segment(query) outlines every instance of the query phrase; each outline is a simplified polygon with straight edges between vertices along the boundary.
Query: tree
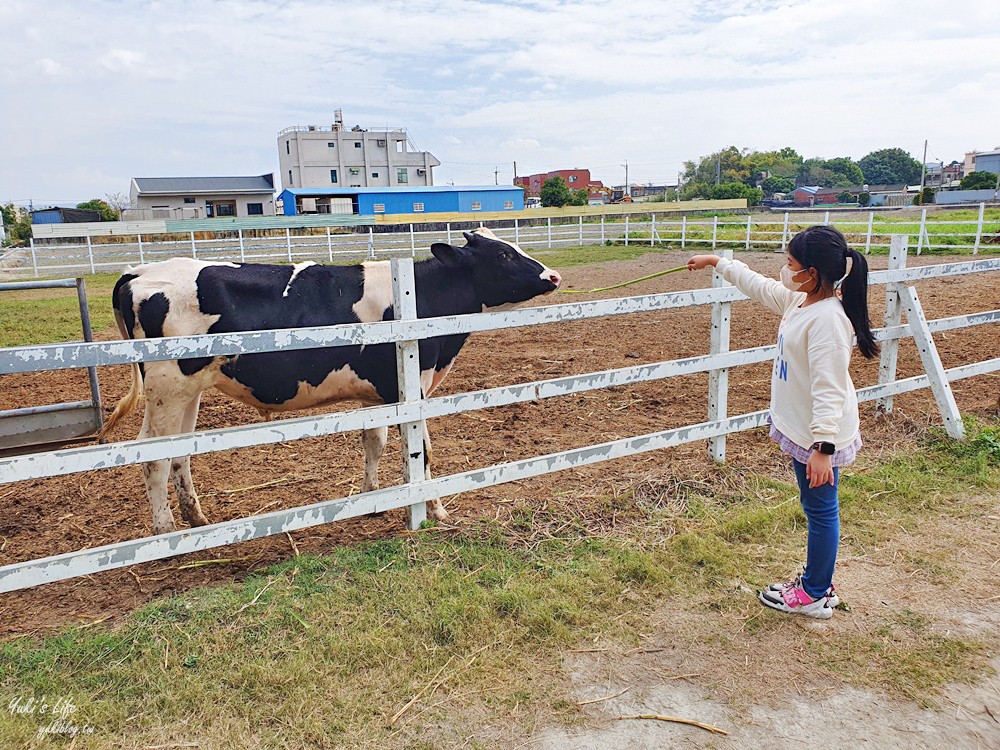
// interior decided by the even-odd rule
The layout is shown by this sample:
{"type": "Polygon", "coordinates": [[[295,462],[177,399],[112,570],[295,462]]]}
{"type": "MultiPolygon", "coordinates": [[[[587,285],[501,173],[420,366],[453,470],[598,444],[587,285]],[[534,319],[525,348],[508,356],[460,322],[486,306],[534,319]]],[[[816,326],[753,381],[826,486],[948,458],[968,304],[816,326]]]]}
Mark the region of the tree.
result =
{"type": "Polygon", "coordinates": [[[997,174],[986,171],[977,171],[966,175],[960,182],[960,189],[966,190],[987,189],[995,189],[997,181],[997,174]]]}
{"type": "Polygon", "coordinates": [[[773,175],[764,180],[759,186],[765,195],[772,195],[776,193],[788,193],[793,191],[795,187],[794,179],[787,177],[782,177],[773,175]]]}
{"type": "Polygon", "coordinates": [[[80,209],[95,210],[100,212],[100,221],[116,221],[119,217],[119,212],[103,200],[95,198],[85,202],[77,204],[76,208],[80,209]]]}
{"type": "Polygon", "coordinates": [[[567,205],[570,201],[572,197],[571,193],[564,179],[560,176],[555,176],[545,181],[540,192],[541,203],[543,207],[561,207],[567,205]]]}
{"type": "Polygon", "coordinates": [[[589,202],[589,192],[583,188],[578,190],[572,190],[570,199],[567,205],[578,206],[586,206],[589,202]]]}
{"type": "Polygon", "coordinates": [[[837,197],[838,202],[843,203],[848,203],[852,201],[852,194],[848,191],[845,190],[838,194],[837,197]]]}
{"type": "Polygon", "coordinates": [[[934,199],[935,189],[930,187],[924,187],[922,191],[917,194],[913,202],[916,205],[926,205],[934,203],[934,199]]]}
{"type": "Polygon", "coordinates": [[[729,199],[745,198],[750,206],[759,204],[763,197],[763,192],[761,189],[749,186],[739,182],[731,182],[712,186],[709,192],[709,197],[716,200],[729,199]]]}
{"type": "Polygon", "coordinates": [[[865,191],[858,194],[858,201],[860,206],[866,206],[870,203],[871,197],[870,192],[865,191]]]}
{"type": "Polygon", "coordinates": [[[131,208],[131,201],[129,195],[119,192],[105,194],[105,202],[118,213],[119,220],[121,217],[124,210],[131,208]]]}
{"type": "Polygon", "coordinates": [[[860,160],[858,164],[863,172],[864,182],[871,184],[900,184],[909,185],[919,182],[922,170],[920,163],[901,148],[890,148],[871,152],[860,160]]]}
{"type": "Polygon", "coordinates": [[[29,241],[32,235],[31,220],[30,214],[19,210],[11,202],[0,207],[2,214],[2,221],[6,234],[5,244],[15,244],[29,241]]]}

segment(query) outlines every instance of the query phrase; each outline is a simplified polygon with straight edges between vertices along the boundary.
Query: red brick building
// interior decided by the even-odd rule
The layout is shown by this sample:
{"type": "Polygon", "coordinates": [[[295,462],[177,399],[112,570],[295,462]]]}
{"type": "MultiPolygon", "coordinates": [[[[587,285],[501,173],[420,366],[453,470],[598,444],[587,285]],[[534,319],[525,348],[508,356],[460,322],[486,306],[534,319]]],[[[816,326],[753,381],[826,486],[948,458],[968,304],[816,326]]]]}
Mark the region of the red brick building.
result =
{"type": "Polygon", "coordinates": [[[541,189],[546,180],[558,176],[563,178],[571,190],[586,189],[592,193],[592,187],[601,187],[602,183],[598,181],[592,181],[589,169],[572,169],[568,170],[558,170],[550,172],[515,178],[514,184],[525,188],[528,195],[535,196],[540,195],[541,189]]]}

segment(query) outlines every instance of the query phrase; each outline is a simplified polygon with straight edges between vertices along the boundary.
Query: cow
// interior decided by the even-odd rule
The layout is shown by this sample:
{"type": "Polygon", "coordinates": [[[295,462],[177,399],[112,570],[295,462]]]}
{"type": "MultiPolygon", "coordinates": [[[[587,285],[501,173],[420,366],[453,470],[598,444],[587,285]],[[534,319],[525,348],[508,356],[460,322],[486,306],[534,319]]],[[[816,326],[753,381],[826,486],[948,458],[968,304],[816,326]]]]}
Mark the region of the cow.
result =
{"type": "MultiPolygon", "coordinates": [[[[319,326],[393,319],[390,263],[384,260],[352,266],[329,266],[308,262],[291,265],[267,265],[176,258],[126,269],[112,291],[115,319],[122,336],[130,339],[319,326]]],[[[107,419],[100,436],[103,441],[119,420],[145,398],[145,412],[139,439],[193,432],[202,393],[212,387],[258,410],[265,420],[277,413],[306,409],[352,398],[370,406],[398,401],[395,344],[359,345],[150,362],[132,365],[131,387],[107,419]]],[[[487,228],[463,233],[467,243],[463,248],[442,242],[431,245],[432,258],[414,264],[417,317],[422,318],[472,313],[508,307],[557,290],[561,276],[529,256],[515,244],[501,239],[487,228]]],[[[183,519],[193,527],[208,523],[193,487],[189,456],[145,463],[143,471],[155,535],[175,530],[167,495],[168,473],[173,482],[183,519]]],[[[424,398],[432,394],[446,377],[469,334],[451,334],[419,341],[420,384],[424,398]]],[[[377,465],[387,441],[387,427],[362,430],[365,466],[361,492],[378,489],[377,465]]],[[[440,500],[427,503],[431,518],[448,519],[440,500]]],[[[425,477],[430,478],[430,439],[424,428],[425,477]]]]}

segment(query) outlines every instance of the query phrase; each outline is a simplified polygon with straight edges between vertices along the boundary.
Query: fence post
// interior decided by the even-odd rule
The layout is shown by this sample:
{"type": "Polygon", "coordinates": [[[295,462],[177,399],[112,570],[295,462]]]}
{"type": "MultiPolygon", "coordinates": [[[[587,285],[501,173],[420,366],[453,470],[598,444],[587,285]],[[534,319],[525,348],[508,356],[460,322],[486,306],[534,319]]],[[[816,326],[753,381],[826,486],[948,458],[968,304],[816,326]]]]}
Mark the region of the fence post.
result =
{"type": "Polygon", "coordinates": [[[33,271],[36,278],[39,277],[39,270],[37,264],[36,254],[34,240],[32,236],[29,240],[33,271]]]}
{"type": "Polygon", "coordinates": [[[868,219],[868,223],[866,239],[865,250],[865,254],[870,254],[872,236],[873,220],[874,212],[869,210],[868,219]]]}
{"type": "Polygon", "coordinates": [[[410,223],[409,226],[410,241],[411,247],[411,257],[415,257],[415,246],[414,227],[412,223],[410,223]]]}
{"type": "Polygon", "coordinates": [[[89,257],[90,271],[92,275],[96,273],[93,254],[92,243],[91,238],[88,234],[87,238],[88,259],[89,257]]]}
{"type": "Polygon", "coordinates": [[[601,245],[604,245],[606,241],[605,236],[605,218],[602,214],[600,221],[601,241],[601,245]]]}
{"type": "Polygon", "coordinates": [[[978,255],[983,229],[984,215],[985,203],[981,202],[978,219],[977,231],[974,244],[973,255],[978,255]]]}
{"type": "Polygon", "coordinates": [[[192,258],[197,260],[197,251],[196,246],[195,235],[194,231],[190,231],[190,240],[192,251],[192,258]]]}
{"type": "Polygon", "coordinates": [[[519,223],[517,218],[514,219],[515,239],[515,244],[519,244],[519,223]]]}
{"type": "MultiPolygon", "coordinates": [[[[396,343],[396,355],[399,403],[420,401],[422,397],[420,381],[419,350],[419,340],[404,340],[396,343]]],[[[413,258],[391,259],[393,302],[394,319],[399,320],[417,320],[416,308],[413,258]]],[[[402,446],[404,483],[409,484],[420,482],[425,478],[425,447],[424,443],[425,421],[418,421],[399,424],[402,446]]],[[[407,527],[411,530],[417,530],[426,518],[426,502],[417,502],[407,507],[407,527]]]]}
{"type": "Polygon", "coordinates": [[[141,234],[137,234],[138,248],[140,259],[140,264],[145,264],[143,247],[142,238],[141,234]]]}
{"type": "Polygon", "coordinates": [[[717,245],[718,216],[716,215],[713,222],[712,247],[713,253],[716,251],[717,245]]]}
{"type": "Polygon", "coordinates": [[[551,250],[552,244],[552,221],[550,216],[547,219],[547,245],[551,250]]]}
{"type": "Polygon", "coordinates": [[[629,216],[627,213],[625,216],[625,228],[624,243],[625,247],[628,247],[629,241],[629,216]]]}
{"type": "Polygon", "coordinates": [[[332,237],[331,228],[329,225],[326,228],[327,239],[328,249],[328,258],[331,263],[333,262],[332,237]]]}
{"type": "MultiPolygon", "coordinates": [[[[878,383],[883,384],[895,382],[896,374],[899,343],[899,339],[891,339],[881,342],[881,348],[878,383]]],[[[884,319],[884,327],[900,326],[902,308],[900,290],[903,285],[899,282],[886,284],[886,301],[884,319]]],[[[889,261],[888,266],[889,270],[906,268],[908,236],[904,235],[892,235],[890,240],[889,261]]],[[[890,395],[876,400],[876,414],[890,414],[893,409],[893,397],[890,395]]]]}
{"type": "Polygon", "coordinates": [[[650,246],[653,247],[655,239],[655,214],[651,214],[651,227],[650,246]]]}
{"type": "Polygon", "coordinates": [[[243,234],[242,229],[238,229],[238,237],[240,252],[240,259],[241,263],[245,263],[245,243],[243,234]]]}
{"type": "Polygon", "coordinates": [[[747,219],[747,223],[745,243],[745,249],[749,251],[750,250],[751,234],[751,222],[752,218],[751,214],[748,214],[747,219]]]}
{"type": "Polygon", "coordinates": [[[781,252],[785,252],[786,250],[788,230],[788,225],[789,215],[787,211],[784,214],[784,219],[782,237],[782,241],[781,252]]]}
{"type": "Polygon", "coordinates": [[[446,222],[447,240],[447,244],[451,244],[452,241],[451,226],[449,221],[447,224],[446,222]]]}
{"type": "Polygon", "coordinates": [[[684,250],[686,246],[686,232],[687,218],[686,214],[682,216],[681,246],[684,250]]]}
{"type": "Polygon", "coordinates": [[[910,328],[947,432],[953,439],[960,440],[964,439],[964,426],[948,378],[941,361],[915,288],[903,285],[900,294],[910,328]]]}
{"type": "MultiPolygon", "coordinates": [[[[715,355],[730,352],[730,336],[731,302],[712,304],[712,324],[710,336],[710,354],[715,355]]],[[[708,414],[708,421],[718,420],[727,418],[728,402],[728,368],[709,371],[708,414]]],[[[720,463],[725,462],[726,436],[724,434],[708,440],[708,451],[713,460],[720,463]]],[[[713,271],[712,288],[731,286],[719,273],[713,271]]],[[[723,257],[732,258],[733,252],[730,248],[723,251],[723,257]]]]}
{"type": "Polygon", "coordinates": [[[583,218],[582,214],[579,218],[579,240],[580,246],[583,246],[583,218]]]}
{"type": "Polygon", "coordinates": [[[373,260],[376,258],[375,244],[374,242],[373,227],[369,227],[369,233],[368,246],[369,258],[373,260]]]}
{"type": "Polygon", "coordinates": [[[922,209],[918,238],[918,242],[916,250],[916,255],[920,256],[926,233],[926,222],[927,208],[922,209]]]}

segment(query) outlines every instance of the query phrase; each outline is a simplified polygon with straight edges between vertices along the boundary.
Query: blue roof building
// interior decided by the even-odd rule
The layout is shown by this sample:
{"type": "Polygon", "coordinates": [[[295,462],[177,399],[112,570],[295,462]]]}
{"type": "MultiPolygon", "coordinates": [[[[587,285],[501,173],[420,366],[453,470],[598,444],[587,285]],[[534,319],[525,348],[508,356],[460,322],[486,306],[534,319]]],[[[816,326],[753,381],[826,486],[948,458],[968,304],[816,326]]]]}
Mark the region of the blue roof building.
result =
{"type": "Polygon", "coordinates": [[[353,214],[357,215],[406,214],[455,212],[469,213],[517,211],[524,209],[524,191],[518,186],[417,186],[408,188],[373,187],[367,188],[289,188],[280,193],[284,216],[292,216],[306,214],[353,214]]]}

